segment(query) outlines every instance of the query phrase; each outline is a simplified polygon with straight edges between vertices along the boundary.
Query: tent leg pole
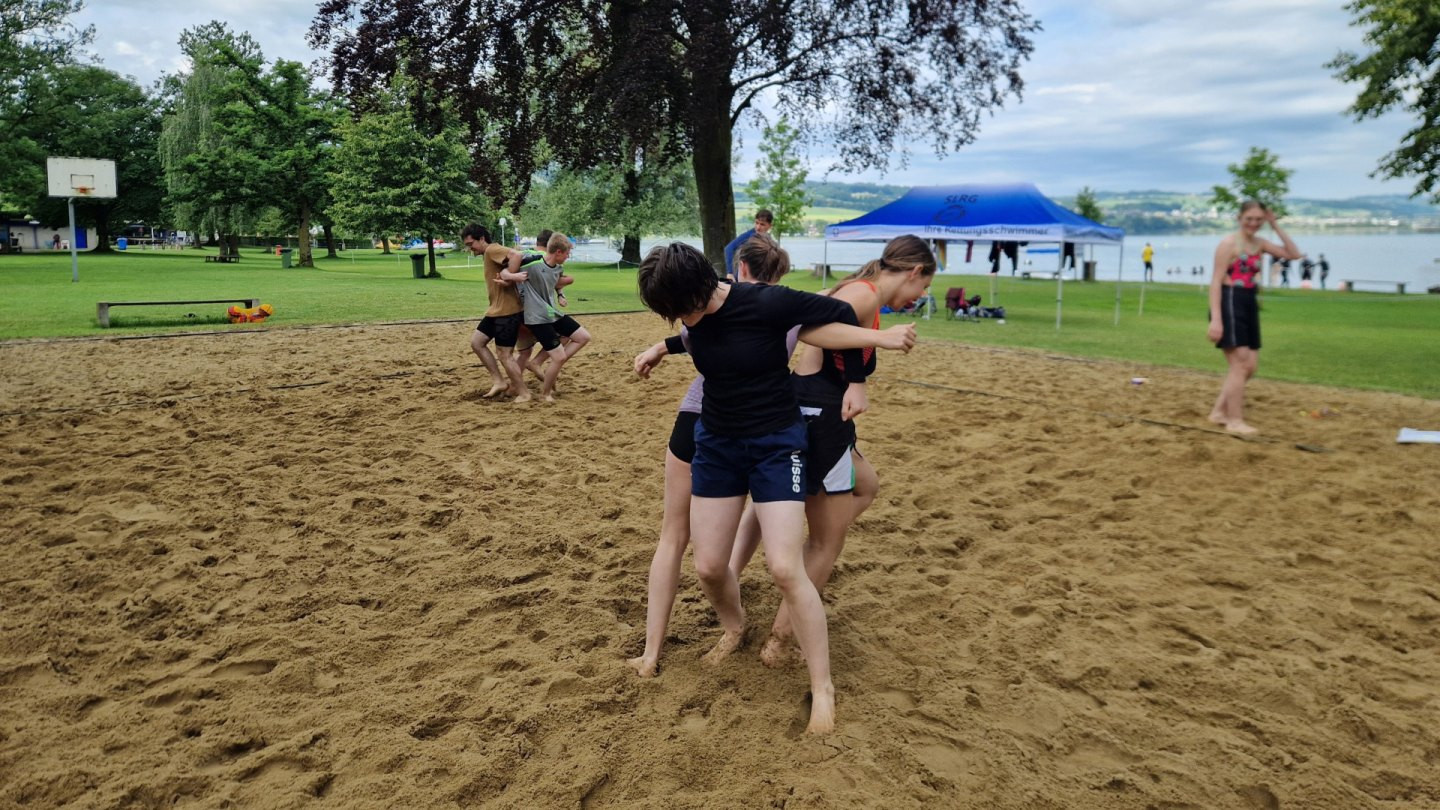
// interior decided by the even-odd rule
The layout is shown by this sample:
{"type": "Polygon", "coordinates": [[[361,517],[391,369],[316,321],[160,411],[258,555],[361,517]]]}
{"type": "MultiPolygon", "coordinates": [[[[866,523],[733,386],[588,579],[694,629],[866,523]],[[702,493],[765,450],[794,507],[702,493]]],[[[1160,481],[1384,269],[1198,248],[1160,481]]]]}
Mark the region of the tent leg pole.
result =
{"type": "Polygon", "coordinates": [[[1063,264],[1064,258],[1063,249],[1060,252],[1060,262],[1057,266],[1056,278],[1057,284],[1057,306],[1056,331],[1059,332],[1061,328],[1061,324],[1063,301],[1063,264]]]}

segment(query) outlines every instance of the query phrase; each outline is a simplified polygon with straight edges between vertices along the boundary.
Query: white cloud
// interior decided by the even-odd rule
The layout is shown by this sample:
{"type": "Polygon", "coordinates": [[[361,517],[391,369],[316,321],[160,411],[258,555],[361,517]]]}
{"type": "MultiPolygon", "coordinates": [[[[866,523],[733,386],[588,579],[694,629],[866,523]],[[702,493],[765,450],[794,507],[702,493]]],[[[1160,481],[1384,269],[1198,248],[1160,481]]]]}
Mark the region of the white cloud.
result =
{"type": "MultiPolygon", "coordinates": [[[[1409,122],[1400,114],[1358,123],[1344,113],[1358,89],[1338,82],[1324,66],[1340,49],[1363,50],[1362,31],[1349,25],[1350,16],[1341,3],[1302,0],[1029,0],[1025,7],[1042,22],[1032,59],[1022,67],[1025,96],[984,117],[975,144],[938,161],[927,144],[913,143],[910,167],[831,178],[921,184],[964,179],[1035,180],[1051,193],[1070,194],[1083,185],[1108,190],[1151,188],[1198,190],[1226,180],[1225,165],[1241,160],[1251,145],[1272,149],[1294,173],[1291,190],[1302,196],[1340,197],[1372,193],[1409,193],[1411,182],[1381,182],[1368,176],[1382,156],[1396,147],[1409,122]]],[[[304,42],[317,4],[290,0],[196,0],[181,4],[151,0],[94,0],[74,21],[96,26],[94,49],[108,67],[150,84],[164,72],[185,68],[176,43],[182,30],[217,18],[255,37],[268,57],[310,62],[320,56],[304,42]]],[[[748,179],[758,154],[759,130],[747,120],[736,138],[745,148],[736,168],[737,181],[748,179]]],[[[833,151],[812,143],[809,162],[816,177],[833,161],[833,151]]]]}

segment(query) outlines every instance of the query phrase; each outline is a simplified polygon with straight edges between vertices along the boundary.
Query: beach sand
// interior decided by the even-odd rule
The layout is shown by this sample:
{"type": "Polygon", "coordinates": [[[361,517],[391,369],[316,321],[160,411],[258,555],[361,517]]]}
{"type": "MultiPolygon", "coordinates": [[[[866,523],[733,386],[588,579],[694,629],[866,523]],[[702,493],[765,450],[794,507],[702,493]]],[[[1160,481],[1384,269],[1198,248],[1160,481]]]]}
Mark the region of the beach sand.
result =
{"type": "Polygon", "coordinates": [[[1266,381],[1252,382],[1250,419],[1264,437],[1246,442],[1209,429],[1204,419],[1220,383],[1214,374],[925,342],[908,356],[883,355],[858,431],[883,483],[876,504],[855,526],[826,597],[839,714],[834,735],[806,737],[805,669],[767,670],[755,654],[778,597],[758,559],[742,581],[754,631],[749,647],[715,668],[699,660],[719,633],[687,561],[659,678],[642,682],[624,663],[643,648],[645,580],[661,517],[662,457],[677,403],[694,370],[685,359],[667,361],[648,382],[630,374],[631,357],[667,331],[657,317],[580,317],[596,338],[562,376],[562,401],[549,407],[480,400],[487,379],[467,348],[470,323],[261,330],[211,336],[1,344],[0,807],[215,807],[1353,808],[1440,807],[1440,489],[1440,447],[1395,445],[1398,427],[1440,428],[1440,401],[1266,381]]]}

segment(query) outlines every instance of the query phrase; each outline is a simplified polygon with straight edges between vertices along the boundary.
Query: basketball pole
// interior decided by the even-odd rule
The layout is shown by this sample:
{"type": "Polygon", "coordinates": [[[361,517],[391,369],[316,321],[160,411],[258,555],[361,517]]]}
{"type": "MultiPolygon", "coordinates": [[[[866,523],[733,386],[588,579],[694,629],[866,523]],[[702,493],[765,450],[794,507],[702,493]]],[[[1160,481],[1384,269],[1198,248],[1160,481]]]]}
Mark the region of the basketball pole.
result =
{"type": "Polygon", "coordinates": [[[71,235],[70,244],[70,250],[72,261],[72,283],[78,282],[78,263],[77,242],[74,206],[74,197],[67,197],[67,203],[71,235]]]}

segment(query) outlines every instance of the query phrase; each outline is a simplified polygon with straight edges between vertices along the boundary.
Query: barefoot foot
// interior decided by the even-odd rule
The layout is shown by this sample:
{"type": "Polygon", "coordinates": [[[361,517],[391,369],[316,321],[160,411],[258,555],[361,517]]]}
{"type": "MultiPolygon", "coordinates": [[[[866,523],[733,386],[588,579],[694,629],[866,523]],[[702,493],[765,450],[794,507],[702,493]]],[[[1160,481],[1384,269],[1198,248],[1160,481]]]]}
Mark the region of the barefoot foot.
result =
{"type": "Polygon", "coordinates": [[[1228,432],[1242,435],[1251,435],[1259,433],[1258,429],[1253,427],[1242,421],[1234,421],[1226,424],[1226,429],[1228,432]]]}
{"type": "Polygon", "coordinates": [[[658,659],[647,657],[643,655],[639,657],[628,659],[627,664],[636,671],[637,675],[642,678],[652,678],[656,676],[658,672],[658,659]]]}
{"type": "Polygon", "coordinates": [[[1228,424],[1229,420],[1225,415],[1217,411],[1212,411],[1207,418],[1209,422],[1222,426],[1228,424]]]}
{"type": "Polygon", "coordinates": [[[528,390],[523,390],[520,394],[516,395],[512,401],[515,403],[520,403],[532,401],[532,396],[528,390]]]}
{"type": "Polygon", "coordinates": [[[794,659],[795,648],[793,640],[782,638],[772,633],[767,639],[760,652],[760,657],[764,665],[771,668],[779,668],[794,659]]]}
{"type": "Polygon", "coordinates": [[[724,631],[721,638],[711,650],[702,657],[707,664],[716,665],[743,645],[745,631],[724,631]]]}
{"type": "Polygon", "coordinates": [[[805,733],[816,734],[823,734],[833,732],[835,724],[835,712],[833,684],[828,682],[821,687],[817,688],[812,687],[810,720],[805,733]]]}
{"type": "Polygon", "coordinates": [[[492,383],[492,386],[487,393],[483,394],[481,398],[490,399],[500,394],[509,392],[509,388],[507,384],[500,382],[492,383]]]}

